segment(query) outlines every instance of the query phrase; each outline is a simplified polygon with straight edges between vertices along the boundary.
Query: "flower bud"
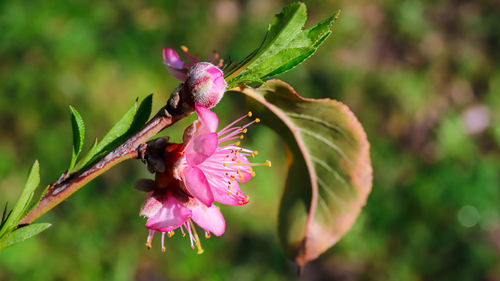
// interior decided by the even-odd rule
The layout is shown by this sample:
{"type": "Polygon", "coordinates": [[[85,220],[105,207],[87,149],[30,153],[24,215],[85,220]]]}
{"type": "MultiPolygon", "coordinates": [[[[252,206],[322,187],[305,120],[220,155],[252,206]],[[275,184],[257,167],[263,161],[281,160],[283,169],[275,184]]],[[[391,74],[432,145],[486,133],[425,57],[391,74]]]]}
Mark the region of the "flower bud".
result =
{"type": "Polygon", "coordinates": [[[208,62],[198,62],[188,69],[187,76],[185,83],[187,94],[192,100],[194,102],[209,108],[214,107],[222,98],[226,88],[227,84],[224,78],[223,72],[216,66],[208,62]]]}

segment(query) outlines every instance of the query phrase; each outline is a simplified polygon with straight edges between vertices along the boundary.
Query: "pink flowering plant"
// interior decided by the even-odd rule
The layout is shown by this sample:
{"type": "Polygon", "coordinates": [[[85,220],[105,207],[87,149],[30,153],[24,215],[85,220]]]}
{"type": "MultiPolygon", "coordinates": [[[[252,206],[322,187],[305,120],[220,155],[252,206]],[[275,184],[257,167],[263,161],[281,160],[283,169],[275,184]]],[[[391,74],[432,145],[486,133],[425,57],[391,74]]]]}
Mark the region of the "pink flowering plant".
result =
{"type": "Polygon", "coordinates": [[[281,243],[287,255],[301,266],[314,259],[333,245],[350,229],[366,200],[371,188],[372,173],[369,152],[369,145],[362,127],[352,112],[341,102],[328,99],[306,99],[298,95],[292,87],[282,81],[268,79],[293,68],[311,56],[330,34],[338,14],[305,29],[306,15],[305,4],[298,2],[285,7],[269,26],[264,40],[257,49],[241,61],[225,63],[216,53],[201,61],[184,46],[180,48],[185,59],[173,48],[163,48],[163,62],[171,75],[181,82],[173,91],[163,107],[151,119],[152,95],[134,104],[100,141],[95,143],[85,155],[81,155],[85,133],[83,119],[76,109],[70,106],[71,120],[73,131],[73,151],[68,169],[54,182],[48,185],[38,200],[31,200],[39,182],[39,163],[35,161],[21,194],[12,209],[5,206],[0,223],[0,250],[29,238],[47,229],[51,224],[34,221],[91,181],[115,165],[128,159],[140,159],[155,178],[138,179],[134,185],[135,189],[145,192],[144,203],[138,213],[144,218],[147,231],[146,246],[150,249],[154,235],[161,235],[161,251],[167,251],[165,236],[170,237],[177,233],[187,237],[189,245],[199,253],[203,252],[200,237],[222,236],[226,230],[226,223],[219,206],[228,205],[244,206],[251,200],[243,191],[247,182],[256,175],[255,169],[272,166],[270,160],[255,161],[258,152],[241,144],[250,126],[261,121],[258,116],[283,139],[287,156],[286,167],[288,171],[280,204],[278,231],[281,243]],[[211,110],[228,94],[244,94],[252,111],[221,127],[218,116],[211,110]],[[154,138],[160,132],[193,112],[199,118],[185,129],[181,143],[170,143],[168,137],[154,138]]]}

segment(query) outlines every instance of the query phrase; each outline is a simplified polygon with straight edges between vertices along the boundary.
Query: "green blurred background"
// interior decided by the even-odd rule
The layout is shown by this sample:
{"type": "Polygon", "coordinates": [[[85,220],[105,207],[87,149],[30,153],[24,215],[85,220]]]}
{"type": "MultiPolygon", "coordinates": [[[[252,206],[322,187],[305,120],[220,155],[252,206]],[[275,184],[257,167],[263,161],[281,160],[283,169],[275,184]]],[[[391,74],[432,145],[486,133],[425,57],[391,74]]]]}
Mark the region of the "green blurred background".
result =
{"type": "MultiPolygon", "coordinates": [[[[302,277],[296,277],[296,267],[286,259],[279,245],[276,228],[277,211],[285,175],[283,146],[276,134],[262,126],[253,126],[248,135],[247,146],[258,149],[260,160],[271,159],[273,168],[257,170],[257,177],[242,187],[252,200],[244,207],[221,206],[227,222],[226,235],[202,241],[206,252],[199,256],[178,233],[167,242],[167,253],[161,253],[158,236],[149,252],[144,245],[147,234],[143,219],[137,215],[145,195],[132,189],[132,183],[139,178],[151,176],[139,161],[127,161],[97,179],[39,220],[54,223],[51,228],[35,238],[7,249],[0,254],[0,280],[391,280],[500,280],[500,152],[500,9],[495,0],[429,1],[307,1],[310,24],[343,10],[332,35],[308,62],[280,77],[306,97],[330,97],[346,103],[359,118],[370,140],[374,175],[373,191],[355,226],[337,245],[307,267],[302,277]]],[[[95,137],[101,137],[137,98],[154,92],[154,110],[160,109],[177,82],[162,65],[161,48],[185,45],[203,58],[215,49],[224,56],[241,59],[258,46],[273,15],[290,2],[273,0],[231,1],[86,1],[31,1],[0,1],[0,204],[14,201],[34,160],[40,159],[42,184],[54,182],[69,164],[72,144],[68,105],[78,108],[87,124],[86,149],[95,137]]],[[[247,112],[241,97],[228,95],[216,109],[225,123],[247,112]]],[[[195,117],[190,117],[163,133],[178,141],[183,128],[195,117]]]]}

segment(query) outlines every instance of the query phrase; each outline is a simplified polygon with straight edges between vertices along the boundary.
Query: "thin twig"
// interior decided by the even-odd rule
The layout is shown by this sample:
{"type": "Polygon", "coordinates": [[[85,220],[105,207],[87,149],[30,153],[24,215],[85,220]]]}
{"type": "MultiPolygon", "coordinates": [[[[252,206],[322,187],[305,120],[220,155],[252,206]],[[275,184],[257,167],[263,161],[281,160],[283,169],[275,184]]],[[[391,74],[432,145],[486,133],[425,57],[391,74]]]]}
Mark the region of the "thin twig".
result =
{"type": "Polygon", "coordinates": [[[71,174],[63,180],[59,180],[50,185],[38,204],[20,221],[19,226],[25,225],[30,223],[60,203],[86,184],[115,165],[125,160],[138,157],[139,153],[138,148],[150,138],[156,135],[157,133],[193,112],[193,106],[188,102],[182,100],[181,88],[180,84],[173,93],[165,106],[138,132],[129,138],[97,162],[88,168],[71,174]]]}

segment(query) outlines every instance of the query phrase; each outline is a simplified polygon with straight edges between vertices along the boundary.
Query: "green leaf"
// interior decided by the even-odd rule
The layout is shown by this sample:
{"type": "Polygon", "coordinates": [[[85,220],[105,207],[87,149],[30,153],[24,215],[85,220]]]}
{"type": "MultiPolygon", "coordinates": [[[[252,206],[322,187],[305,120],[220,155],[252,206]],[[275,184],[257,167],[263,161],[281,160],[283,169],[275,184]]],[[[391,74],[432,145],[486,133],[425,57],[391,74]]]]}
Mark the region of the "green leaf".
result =
{"type": "Polygon", "coordinates": [[[98,144],[96,150],[99,152],[103,151],[106,147],[114,141],[122,136],[127,132],[131,125],[133,121],[137,111],[138,105],[136,101],[134,104],[125,114],[110,130],[103,138],[98,144]]]}
{"type": "Polygon", "coordinates": [[[31,224],[18,229],[0,239],[0,250],[4,249],[15,244],[19,243],[40,233],[52,225],[48,223],[37,223],[35,224],[31,224]]]}
{"type": "Polygon", "coordinates": [[[281,13],[275,16],[273,22],[268,28],[267,34],[259,48],[253,52],[241,62],[224,68],[225,78],[228,84],[228,88],[236,87],[246,83],[259,82],[292,69],[312,55],[323,41],[331,34],[334,21],[339,16],[339,12],[334,16],[328,18],[310,28],[303,30],[307,17],[305,3],[298,2],[285,7],[281,13]]]}
{"type": "Polygon", "coordinates": [[[1,219],[0,224],[0,229],[2,229],[4,224],[5,224],[6,221],[11,212],[8,212],[8,201],[5,205],[4,210],[3,210],[1,219]]]}
{"type": "Polygon", "coordinates": [[[134,104],[116,124],[111,129],[100,142],[96,142],[87,154],[78,164],[78,170],[93,163],[115,148],[132,135],[142,128],[149,118],[152,108],[152,95],[150,95],[141,101],[140,105],[137,104],[137,100],[134,104]]]}
{"type": "Polygon", "coordinates": [[[75,108],[69,106],[71,113],[71,120],[73,135],[73,149],[72,156],[69,169],[68,170],[70,174],[75,165],[78,157],[82,149],[84,141],[85,129],[84,123],[82,118],[75,108]]]}
{"type": "Polygon", "coordinates": [[[25,213],[33,196],[34,192],[40,181],[39,172],[39,164],[36,160],[31,169],[24,187],[15,205],[0,231],[0,238],[11,231],[16,228],[18,223],[25,213]]]}
{"type": "Polygon", "coordinates": [[[142,101],[138,109],[130,128],[127,133],[127,137],[134,134],[142,128],[147,121],[148,121],[151,114],[152,108],[153,95],[151,94],[144,99],[142,101]]]}
{"type": "Polygon", "coordinates": [[[279,232],[280,240],[288,255],[302,266],[314,259],[332,246],[351,228],[371,190],[372,172],[368,142],[364,130],[352,112],[342,103],[328,99],[306,99],[301,97],[287,84],[278,80],[270,80],[257,89],[247,88],[241,91],[247,95],[251,108],[272,128],[283,138],[287,145],[288,174],[279,212],[279,232]]]}

